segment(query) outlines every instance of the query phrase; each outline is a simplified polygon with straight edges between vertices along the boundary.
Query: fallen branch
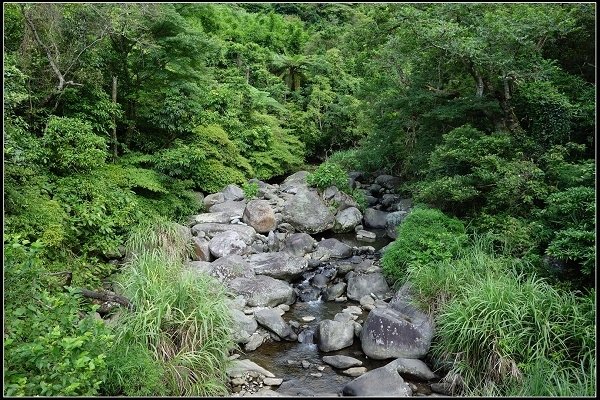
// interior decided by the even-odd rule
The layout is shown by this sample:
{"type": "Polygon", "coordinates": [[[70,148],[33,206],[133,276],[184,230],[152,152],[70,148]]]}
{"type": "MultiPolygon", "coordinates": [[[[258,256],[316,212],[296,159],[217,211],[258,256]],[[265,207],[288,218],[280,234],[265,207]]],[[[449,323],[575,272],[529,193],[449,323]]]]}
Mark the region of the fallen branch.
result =
{"type": "Polygon", "coordinates": [[[112,302],[117,303],[129,309],[130,310],[134,310],[135,308],[134,304],[128,299],[124,297],[108,291],[102,292],[91,291],[91,290],[80,288],[82,289],[78,289],[81,294],[85,297],[100,300],[106,302],[112,302]]]}

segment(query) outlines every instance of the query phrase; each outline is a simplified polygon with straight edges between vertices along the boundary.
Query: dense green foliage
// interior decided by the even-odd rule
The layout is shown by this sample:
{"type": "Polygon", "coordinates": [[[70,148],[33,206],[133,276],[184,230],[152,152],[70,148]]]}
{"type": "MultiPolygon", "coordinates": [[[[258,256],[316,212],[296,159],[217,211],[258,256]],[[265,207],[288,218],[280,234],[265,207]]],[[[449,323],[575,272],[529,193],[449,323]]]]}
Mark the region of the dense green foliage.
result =
{"type": "MultiPolygon", "coordinates": [[[[333,184],[356,199],[363,211],[367,207],[363,192],[349,187],[347,170],[398,175],[404,184],[399,190],[423,205],[406,218],[383,261],[384,271],[397,282],[412,280],[441,321],[436,354],[464,376],[467,393],[517,395],[579,395],[595,393],[595,358],[590,331],[594,319],[595,257],[595,4],[432,4],[250,3],[223,4],[13,3],[4,5],[4,161],[5,395],[140,395],[223,394],[223,349],[228,346],[226,319],[220,319],[222,295],[211,282],[179,276],[182,247],[170,249],[175,254],[152,253],[153,244],[135,233],[140,225],[158,218],[181,222],[203,208],[198,199],[231,183],[243,186],[247,199],[259,193],[251,178],[270,180],[321,162],[307,180],[321,190],[333,184]],[[91,304],[73,288],[99,289],[117,274],[127,294],[144,305],[135,313],[124,312],[112,328],[93,321],[91,304]],[[165,342],[166,331],[182,334],[201,327],[212,332],[206,350],[191,338],[178,349],[165,342]],[[169,322],[158,316],[176,309],[181,311],[169,322]],[[123,255],[136,251],[140,258],[124,263],[123,255]],[[485,240],[466,241],[472,233],[484,234],[485,240]],[[208,325],[188,325],[194,315],[208,325]],[[199,301],[214,291],[215,303],[199,301]],[[64,286],[66,271],[71,273],[70,285],[64,286]],[[140,329],[153,333],[142,339],[140,329]]],[[[154,228],[142,231],[158,241],[154,228]]]]}

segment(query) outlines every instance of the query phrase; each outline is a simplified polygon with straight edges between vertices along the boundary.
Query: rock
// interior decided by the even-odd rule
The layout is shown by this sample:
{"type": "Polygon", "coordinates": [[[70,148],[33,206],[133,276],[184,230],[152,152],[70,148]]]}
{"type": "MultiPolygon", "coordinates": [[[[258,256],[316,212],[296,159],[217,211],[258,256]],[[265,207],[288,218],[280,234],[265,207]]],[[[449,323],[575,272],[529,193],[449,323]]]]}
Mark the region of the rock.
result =
{"type": "Polygon", "coordinates": [[[227,201],[231,200],[236,201],[245,199],[244,198],[244,193],[242,189],[237,186],[233,184],[230,184],[225,187],[221,192],[222,192],[225,200],[227,201]]]}
{"type": "Polygon", "coordinates": [[[319,372],[315,373],[311,373],[308,375],[318,378],[322,377],[323,374],[319,372]]]}
{"type": "Polygon", "coordinates": [[[373,232],[367,231],[363,229],[356,231],[356,237],[358,240],[369,241],[375,241],[376,239],[376,234],[373,232]]]}
{"type": "Polygon", "coordinates": [[[241,217],[247,204],[243,201],[239,201],[227,200],[225,202],[216,204],[209,208],[209,212],[215,213],[219,212],[229,216],[230,218],[237,217],[241,217]]]}
{"type": "Polygon", "coordinates": [[[365,295],[360,298],[359,302],[362,307],[367,310],[370,310],[375,307],[375,300],[369,295],[365,295]]]}
{"type": "Polygon", "coordinates": [[[244,350],[248,352],[256,350],[263,343],[265,339],[265,335],[261,334],[262,333],[255,332],[250,336],[249,340],[245,343],[244,350]]]}
{"type": "Polygon", "coordinates": [[[246,396],[251,397],[282,397],[283,395],[277,392],[270,389],[265,388],[261,388],[255,393],[251,393],[246,396]]]}
{"type": "Polygon", "coordinates": [[[325,189],[322,194],[322,197],[325,201],[333,199],[336,194],[339,193],[339,189],[335,186],[330,186],[325,189]]]}
{"type": "Polygon", "coordinates": [[[307,184],[306,179],[310,172],[304,171],[299,171],[287,177],[280,185],[280,190],[284,192],[288,192],[292,189],[306,188],[307,184]]]}
{"type": "Polygon", "coordinates": [[[293,332],[290,327],[283,319],[278,312],[270,308],[263,308],[265,309],[258,310],[253,313],[258,323],[276,334],[281,338],[286,338],[290,337],[293,332]]]}
{"type": "Polygon", "coordinates": [[[242,277],[233,279],[228,285],[231,290],[238,294],[243,295],[250,307],[258,306],[273,307],[283,303],[289,305],[294,303],[295,299],[295,293],[292,287],[285,282],[265,275],[258,275],[251,278],[242,277]]]}
{"type": "Polygon", "coordinates": [[[327,288],[324,292],[323,297],[325,301],[330,301],[334,300],[339,297],[342,296],[346,288],[346,283],[344,282],[339,282],[327,288]]]}
{"type": "Polygon", "coordinates": [[[267,200],[250,200],[247,204],[243,213],[243,222],[254,228],[256,232],[263,233],[275,230],[277,226],[274,212],[267,200]]]}
{"type": "Polygon", "coordinates": [[[281,378],[268,378],[268,377],[263,380],[263,382],[264,384],[270,386],[280,386],[283,381],[283,379],[281,378]]]}
{"type": "Polygon", "coordinates": [[[390,367],[395,367],[398,373],[403,374],[408,374],[423,380],[430,380],[438,378],[438,376],[432,372],[428,366],[422,361],[418,359],[398,358],[398,359],[390,363],[390,367]]]}
{"type": "Polygon", "coordinates": [[[209,242],[205,239],[196,237],[192,237],[192,247],[193,251],[192,256],[192,260],[197,261],[211,261],[211,255],[209,247],[209,242]]]}
{"type": "Polygon", "coordinates": [[[397,211],[404,211],[409,212],[413,206],[411,198],[406,198],[398,201],[393,208],[397,211]]]}
{"type": "Polygon", "coordinates": [[[319,323],[317,334],[317,343],[320,350],[326,352],[338,350],[352,345],[354,340],[353,324],[347,322],[343,322],[330,320],[324,320],[319,323]]]}
{"type": "Polygon", "coordinates": [[[453,396],[454,392],[450,383],[444,382],[440,382],[438,383],[432,383],[431,382],[430,387],[433,392],[441,394],[447,396],[453,396]]]}
{"type": "Polygon", "coordinates": [[[191,273],[196,273],[211,274],[213,270],[213,266],[212,263],[205,261],[192,261],[187,263],[187,266],[186,270],[191,273]]]}
{"type": "Polygon", "coordinates": [[[384,229],[386,226],[386,218],[388,214],[387,212],[381,211],[371,208],[367,208],[364,214],[364,224],[366,227],[378,229],[384,229]]]}
{"type": "Polygon", "coordinates": [[[224,232],[234,231],[239,234],[242,239],[247,245],[251,245],[254,240],[256,236],[256,231],[252,227],[244,225],[225,224],[213,223],[203,223],[201,224],[196,224],[191,228],[192,234],[199,237],[199,232],[205,232],[207,236],[212,237],[219,233],[224,232]]]}
{"type": "Polygon", "coordinates": [[[376,184],[373,184],[369,186],[368,189],[370,193],[376,196],[382,191],[382,187],[380,185],[376,184]]]}
{"type": "Polygon", "coordinates": [[[317,242],[313,237],[306,233],[293,233],[286,238],[284,244],[284,251],[296,256],[302,257],[306,254],[312,252],[317,242]]]}
{"type": "Polygon", "coordinates": [[[246,315],[240,310],[235,309],[231,309],[230,311],[232,318],[234,326],[234,330],[242,330],[246,331],[250,335],[254,333],[258,327],[257,321],[254,317],[246,315]]]}
{"type": "Polygon", "coordinates": [[[315,320],[315,317],[313,316],[306,316],[302,317],[302,319],[304,322],[310,322],[315,320]]]}
{"type": "Polygon", "coordinates": [[[386,217],[386,233],[391,239],[396,239],[398,235],[397,232],[397,228],[402,222],[408,214],[406,211],[396,211],[389,213],[386,217]]]}
{"type": "Polygon", "coordinates": [[[342,373],[349,376],[354,377],[360,376],[367,372],[367,368],[365,367],[354,367],[344,370],[342,373]]]}
{"type": "Polygon", "coordinates": [[[335,368],[342,369],[346,369],[346,368],[362,366],[363,362],[362,361],[352,357],[341,355],[335,355],[331,356],[323,356],[322,359],[326,364],[330,365],[335,368]]]}
{"type": "Polygon", "coordinates": [[[353,231],[354,227],[361,223],[363,217],[360,211],[355,207],[350,207],[340,211],[336,214],[333,229],[334,232],[349,232],[353,231]]]}
{"type": "Polygon", "coordinates": [[[412,391],[395,369],[384,366],[370,371],[362,375],[348,383],[343,387],[342,392],[343,396],[358,396],[362,397],[371,396],[400,397],[408,397],[412,396],[412,391]]]}
{"type": "Polygon", "coordinates": [[[315,332],[310,329],[303,329],[298,335],[298,342],[303,343],[308,343],[313,344],[314,342],[314,333],[315,332]]]}
{"type": "Polygon", "coordinates": [[[247,248],[246,244],[238,233],[234,231],[230,231],[228,232],[222,232],[215,235],[208,244],[211,253],[214,257],[218,258],[234,254],[244,254],[247,248]]]}
{"type": "Polygon", "coordinates": [[[347,297],[358,302],[364,296],[373,293],[380,297],[385,296],[390,290],[390,289],[382,273],[377,272],[364,274],[360,273],[351,272],[346,275],[348,284],[347,293],[347,297]]]}
{"type": "Polygon", "coordinates": [[[255,274],[260,275],[266,275],[277,279],[281,279],[291,281],[301,276],[301,274],[308,268],[308,261],[303,258],[293,256],[285,252],[275,252],[271,253],[264,253],[254,254],[248,257],[248,261],[255,274]]]}
{"type": "Polygon", "coordinates": [[[211,263],[211,269],[210,274],[215,277],[220,281],[226,284],[236,278],[250,278],[254,277],[254,273],[246,260],[239,255],[235,254],[220,258],[211,263]]]}
{"type": "Polygon", "coordinates": [[[214,205],[216,204],[223,203],[225,200],[223,193],[219,192],[218,193],[210,194],[204,197],[203,203],[206,209],[208,209],[214,205]]]}
{"type": "Polygon", "coordinates": [[[238,359],[233,361],[232,365],[227,369],[227,375],[231,378],[238,378],[244,376],[248,372],[255,372],[266,377],[275,378],[275,375],[270,372],[262,367],[255,363],[250,360],[246,359],[240,360],[238,359]]]}
{"type": "Polygon", "coordinates": [[[310,368],[311,364],[309,361],[303,360],[302,360],[301,364],[304,369],[306,369],[310,368]]]}
{"type": "Polygon", "coordinates": [[[218,212],[214,213],[204,213],[191,216],[188,225],[191,226],[202,223],[229,223],[230,217],[228,213],[222,212],[218,212]]]}
{"type": "Polygon", "coordinates": [[[367,204],[370,208],[378,203],[378,198],[370,195],[365,195],[365,200],[366,198],[367,204]]]}
{"type": "Polygon", "coordinates": [[[349,246],[334,238],[328,238],[330,239],[325,239],[318,242],[316,249],[312,254],[313,258],[321,259],[338,258],[338,259],[345,258],[352,256],[352,247],[349,246]]]}
{"type": "Polygon", "coordinates": [[[334,221],[334,216],[326,205],[322,201],[315,192],[307,189],[301,189],[288,201],[285,204],[282,211],[283,220],[291,224],[296,230],[311,234],[319,233],[332,228],[334,221]]]}
{"type": "Polygon", "coordinates": [[[295,233],[295,229],[291,224],[287,223],[283,222],[285,223],[280,223],[277,228],[280,232],[289,233],[291,234],[295,233]]]}
{"type": "Polygon", "coordinates": [[[398,202],[401,198],[399,195],[395,194],[384,194],[381,199],[381,205],[386,209],[392,209],[396,211],[395,207],[398,202]]]}
{"type": "Polygon", "coordinates": [[[345,313],[357,315],[361,315],[362,314],[362,310],[360,307],[353,305],[351,305],[342,310],[343,313],[345,313]]]}
{"type": "Polygon", "coordinates": [[[431,318],[417,309],[405,298],[397,298],[394,304],[393,298],[388,307],[382,308],[377,307],[371,310],[364,324],[361,334],[361,343],[363,351],[368,357],[376,359],[397,358],[418,358],[424,356],[429,349],[434,332],[431,318]]]}
{"type": "Polygon", "coordinates": [[[401,182],[400,178],[394,176],[388,175],[380,175],[375,179],[375,183],[378,184],[387,189],[394,189],[399,186],[401,182]]]}

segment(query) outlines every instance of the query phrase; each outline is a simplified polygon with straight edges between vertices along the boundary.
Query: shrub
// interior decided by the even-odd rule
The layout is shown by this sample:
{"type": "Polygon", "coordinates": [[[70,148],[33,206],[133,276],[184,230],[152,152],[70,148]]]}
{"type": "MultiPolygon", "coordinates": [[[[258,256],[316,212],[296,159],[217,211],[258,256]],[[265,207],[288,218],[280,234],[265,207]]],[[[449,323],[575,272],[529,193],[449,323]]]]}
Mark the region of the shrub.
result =
{"type": "Polygon", "coordinates": [[[100,386],[106,375],[105,352],[111,343],[112,337],[104,325],[88,313],[80,317],[81,308],[80,297],[73,291],[66,292],[53,292],[45,271],[41,263],[40,252],[42,246],[40,242],[31,243],[16,236],[10,236],[4,246],[5,253],[4,278],[8,289],[4,297],[5,324],[4,331],[4,394],[8,396],[93,396],[97,394],[100,386]]]}
{"type": "Polygon", "coordinates": [[[242,187],[244,194],[245,199],[250,200],[256,197],[257,197],[258,191],[259,191],[259,187],[257,183],[255,182],[246,182],[242,187]]]}
{"type": "Polygon", "coordinates": [[[42,140],[42,142],[48,153],[46,161],[52,170],[60,174],[66,175],[75,172],[84,172],[96,168],[104,163],[107,156],[106,142],[103,137],[95,135],[90,124],[76,118],[60,117],[52,116],[48,122],[42,140]]]}
{"type": "Polygon", "coordinates": [[[348,177],[345,171],[338,165],[334,163],[326,162],[318,166],[314,172],[308,175],[307,180],[308,184],[322,190],[328,188],[326,187],[334,186],[343,191],[348,192],[350,188],[349,189],[348,177]]]}
{"type": "Polygon", "coordinates": [[[419,207],[415,207],[398,228],[398,236],[386,252],[382,260],[382,269],[391,280],[403,282],[407,276],[407,268],[417,269],[430,263],[452,259],[464,244],[467,238],[463,224],[458,219],[448,217],[438,210],[419,207]]]}

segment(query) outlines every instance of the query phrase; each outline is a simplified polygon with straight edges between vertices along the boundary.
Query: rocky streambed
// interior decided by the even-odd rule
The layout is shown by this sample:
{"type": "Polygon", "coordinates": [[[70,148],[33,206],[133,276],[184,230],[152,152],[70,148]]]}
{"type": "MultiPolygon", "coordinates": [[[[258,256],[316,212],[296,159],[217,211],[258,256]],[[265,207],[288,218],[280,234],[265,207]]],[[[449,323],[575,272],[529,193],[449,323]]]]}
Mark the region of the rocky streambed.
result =
{"type": "Polygon", "coordinates": [[[410,211],[411,203],[393,192],[399,183],[398,178],[386,175],[370,178],[360,173],[350,173],[350,186],[364,191],[370,205],[363,214],[350,196],[332,186],[320,192],[306,185],[307,172],[302,171],[290,176],[281,183],[271,185],[254,179],[259,188],[257,198],[245,200],[243,190],[231,184],[220,192],[207,195],[203,201],[209,212],[192,216],[187,227],[181,228],[194,245],[194,259],[187,264],[185,274],[211,274],[225,284],[233,295],[229,303],[235,326],[235,337],[238,347],[232,351],[233,364],[228,373],[231,396],[432,396],[449,393],[449,385],[424,363],[434,332],[432,317],[414,307],[409,284],[398,290],[392,289],[382,273],[379,263],[384,246],[395,237],[395,229],[410,211]]]}

